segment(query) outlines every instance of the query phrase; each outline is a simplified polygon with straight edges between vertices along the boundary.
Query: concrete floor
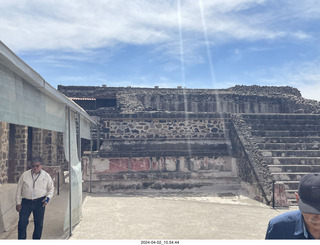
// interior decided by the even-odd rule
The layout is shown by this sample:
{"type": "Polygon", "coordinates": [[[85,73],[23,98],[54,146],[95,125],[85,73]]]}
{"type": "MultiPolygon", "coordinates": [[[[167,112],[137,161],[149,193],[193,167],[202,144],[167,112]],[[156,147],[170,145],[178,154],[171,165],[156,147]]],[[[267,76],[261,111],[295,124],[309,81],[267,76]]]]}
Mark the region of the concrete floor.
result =
{"type": "MultiPolygon", "coordinates": [[[[70,240],[142,240],[146,239],[151,240],[188,240],[192,239],[202,240],[225,239],[244,239],[249,240],[264,239],[267,226],[270,219],[281,213],[288,211],[288,209],[273,209],[263,204],[243,196],[231,196],[220,197],[204,192],[158,192],[140,192],[121,194],[95,194],[83,193],[84,200],[82,209],[83,215],[82,219],[73,231],[70,240]]],[[[65,185],[61,191],[60,195],[53,198],[46,209],[43,235],[42,239],[66,239],[68,235],[63,229],[68,200],[68,189],[65,185]]],[[[0,234],[0,239],[17,239],[17,221],[9,231],[0,234]]],[[[33,228],[33,222],[29,223],[28,230],[28,239],[31,239],[33,228]]]]}
{"type": "Polygon", "coordinates": [[[199,240],[208,239],[264,239],[267,226],[270,219],[288,210],[276,210],[265,205],[243,196],[239,196],[217,197],[203,194],[189,193],[175,193],[167,194],[144,193],[140,195],[134,194],[120,194],[116,195],[98,194],[91,194],[86,196],[83,205],[83,217],[81,222],[76,226],[70,239],[100,239],[129,240],[133,239],[138,240],[149,239],[165,240],[172,239],[177,240],[188,239],[186,240],[195,239],[199,240]]]}

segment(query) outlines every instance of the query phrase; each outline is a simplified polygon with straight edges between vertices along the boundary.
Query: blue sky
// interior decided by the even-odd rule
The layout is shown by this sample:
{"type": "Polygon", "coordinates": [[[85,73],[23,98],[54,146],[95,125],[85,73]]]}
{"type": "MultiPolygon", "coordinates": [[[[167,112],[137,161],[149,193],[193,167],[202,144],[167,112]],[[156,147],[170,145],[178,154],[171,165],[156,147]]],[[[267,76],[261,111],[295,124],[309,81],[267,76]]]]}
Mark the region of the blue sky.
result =
{"type": "Polygon", "coordinates": [[[305,98],[320,100],[320,1],[316,0],[173,0],[99,0],[92,1],[81,0],[0,0],[0,39],[49,83],[56,88],[58,84],[66,85],[121,86],[174,88],[178,86],[189,88],[226,88],[236,85],[254,85],[291,86],[299,89],[305,98]]]}

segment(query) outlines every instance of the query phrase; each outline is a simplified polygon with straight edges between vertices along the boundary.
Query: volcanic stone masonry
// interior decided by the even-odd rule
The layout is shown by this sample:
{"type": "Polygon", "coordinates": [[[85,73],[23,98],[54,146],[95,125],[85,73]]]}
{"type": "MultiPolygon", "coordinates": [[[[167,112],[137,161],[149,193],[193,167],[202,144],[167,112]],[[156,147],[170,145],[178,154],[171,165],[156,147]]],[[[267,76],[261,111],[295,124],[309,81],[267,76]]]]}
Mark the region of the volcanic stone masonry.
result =
{"type": "Polygon", "coordinates": [[[46,171],[50,171],[54,166],[58,166],[59,170],[67,169],[64,153],[63,142],[63,135],[62,133],[41,129],[33,128],[31,127],[0,122],[0,184],[13,183],[17,183],[20,175],[30,167],[32,157],[37,156],[41,156],[44,162],[46,171]]]}
{"type": "MultiPolygon", "coordinates": [[[[268,153],[266,149],[261,149],[261,141],[265,139],[265,133],[258,137],[252,128],[252,120],[266,123],[278,114],[286,117],[274,119],[275,125],[273,129],[279,137],[284,129],[291,130],[288,125],[294,125],[297,120],[292,115],[300,115],[300,122],[306,122],[309,115],[318,116],[320,107],[317,101],[304,99],[297,89],[289,87],[245,86],[237,86],[227,89],[186,89],[179,86],[178,89],[152,88],[110,87],[104,86],[58,86],[58,90],[76,102],[101,124],[100,133],[94,131],[94,135],[100,135],[99,144],[93,156],[92,171],[93,191],[100,192],[119,190],[154,189],[185,189],[197,187],[205,187],[219,194],[244,192],[248,195],[267,203],[275,202],[279,205],[286,206],[287,202],[283,184],[283,180],[290,179],[297,182],[302,174],[273,173],[273,169],[267,157],[277,153],[268,153]],[[273,201],[273,184],[283,193],[277,193],[273,201]],[[276,124],[282,121],[287,124],[281,128],[276,124]],[[256,115],[254,119],[248,116],[242,118],[241,115],[256,115]]],[[[83,157],[84,190],[88,188],[88,182],[90,178],[89,157],[83,157]]],[[[314,137],[319,133],[318,127],[314,125],[312,133],[314,137]]],[[[83,145],[83,149],[88,149],[88,145],[83,145]]],[[[293,126],[292,130],[296,130],[298,126],[293,126]]],[[[314,160],[314,165],[319,164],[314,160]]]]}

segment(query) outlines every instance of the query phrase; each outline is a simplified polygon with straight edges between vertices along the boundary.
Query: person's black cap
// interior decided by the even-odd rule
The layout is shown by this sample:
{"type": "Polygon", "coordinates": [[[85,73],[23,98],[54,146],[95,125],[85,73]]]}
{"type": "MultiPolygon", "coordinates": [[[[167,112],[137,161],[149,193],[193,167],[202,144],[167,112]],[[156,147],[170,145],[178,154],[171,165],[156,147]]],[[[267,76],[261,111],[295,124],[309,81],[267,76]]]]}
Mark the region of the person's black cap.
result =
{"type": "Polygon", "coordinates": [[[299,193],[299,208],[301,212],[315,214],[320,214],[320,174],[309,174],[302,177],[299,184],[298,195],[299,193]]]}

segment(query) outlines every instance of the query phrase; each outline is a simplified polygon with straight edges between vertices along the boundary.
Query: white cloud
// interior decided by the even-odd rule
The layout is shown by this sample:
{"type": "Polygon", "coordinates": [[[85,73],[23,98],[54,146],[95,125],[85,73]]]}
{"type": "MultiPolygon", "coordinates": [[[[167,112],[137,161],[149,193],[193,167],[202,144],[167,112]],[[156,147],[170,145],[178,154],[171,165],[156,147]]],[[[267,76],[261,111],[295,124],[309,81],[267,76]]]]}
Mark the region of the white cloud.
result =
{"type": "MultiPolygon", "coordinates": [[[[60,66],[74,68],[72,62],[96,62],[103,58],[102,63],[111,60],[117,52],[128,44],[139,45],[149,45],[145,50],[149,55],[145,55],[152,62],[162,65],[164,71],[170,73],[181,72],[181,57],[186,70],[194,64],[203,64],[209,61],[207,55],[204,51],[207,45],[218,49],[218,45],[238,41],[248,41],[252,43],[251,50],[261,51],[272,48],[272,45],[262,46],[256,41],[267,40],[269,44],[280,40],[284,44],[288,42],[302,42],[313,39],[316,33],[312,31],[312,25],[305,28],[309,22],[320,18],[319,0],[290,1],[284,0],[181,0],[181,32],[183,40],[179,39],[178,0],[59,0],[0,0],[0,39],[15,52],[30,54],[35,53],[32,58],[35,63],[48,63],[56,68],[60,66]],[[181,40],[184,48],[182,57],[180,47],[181,40]],[[203,15],[205,23],[205,32],[202,20],[203,15]]],[[[308,98],[320,99],[317,93],[320,83],[320,60],[314,60],[310,62],[289,62],[272,67],[245,74],[247,80],[255,81],[259,79],[260,84],[268,85],[288,85],[296,87],[308,98]]],[[[185,86],[165,77],[159,77],[156,82],[154,77],[136,78],[135,84],[128,82],[112,82],[115,86],[138,86],[137,79],[140,86],[149,86],[150,82],[161,87],[174,87],[180,85],[185,86]]],[[[72,76],[55,77],[55,81],[68,81],[73,84],[90,82],[99,84],[111,82],[104,78],[106,74],[96,74],[82,77],[72,76]]],[[[234,51],[231,58],[235,61],[244,60],[246,55],[240,47],[234,46],[229,49],[234,51]]],[[[234,82],[225,82],[220,87],[234,86],[234,82]]],[[[236,82],[239,74],[234,74],[236,82]]],[[[202,82],[195,82],[200,87],[202,82]]]]}
{"type": "MultiPolygon", "coordinates": [[[[70,0],[59,1],[49,0],[0,0],[0,39],[15,51],[45,49],[79,50],[97,48],[107,46],[112,46],[118,43],[133,44],[150,44],[170,42],[178,39],[178,26],[177,1],[170,0],[154,1],[143,0],[137,1],[112,0],[106,1],[70,0]]],[[[247,15],[241,13],[256,7],[264,7],[268,1],[258,0],[239,0],[235,1],[227,0],[187,0],[181,2],[181,10],[183,34],[186,38],[192,36],[196,39],[203,38],[199,1],[203,3],[204,16],[206,20],[208,36],[211,40],[224,41],[228,39],[247,39],[252,40],[285,38],[283,37],[306,38],[309,35],[300,30],[292,30],[288,31],[277,28],[269,28],[268,24],[271,20],[270,14],[260,14],[247,15]]],[[[267,13],[280,10],[268,9],[267,13]]],[[[284,4],[288,3],[280,1],[284,4]]]]}
{"type": "Polygon", "coordinates": [[[262,69],[251,72],[247,72],[243,75],[247,80],[245,81],[252,81],[245,84],[250,85],[256,84],[259,85],[282,86],[291,86],[299,89],[301,93],[304,98],[311,99],[320,100],[320,95],[319,91],[320,87],[320,59],[309,61],[302,61],[288,62],[284,64],[279,66],[269,67],[265,67],[262,69]]]}

